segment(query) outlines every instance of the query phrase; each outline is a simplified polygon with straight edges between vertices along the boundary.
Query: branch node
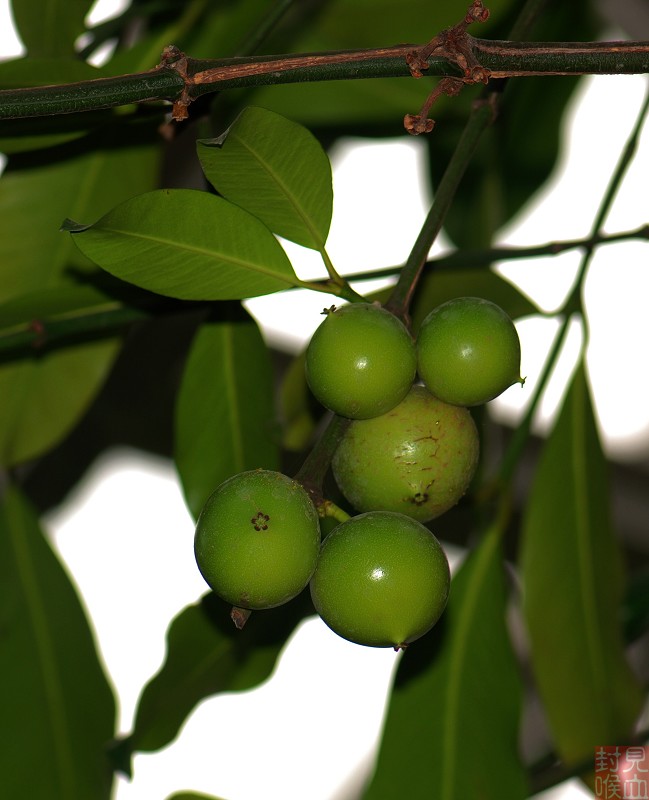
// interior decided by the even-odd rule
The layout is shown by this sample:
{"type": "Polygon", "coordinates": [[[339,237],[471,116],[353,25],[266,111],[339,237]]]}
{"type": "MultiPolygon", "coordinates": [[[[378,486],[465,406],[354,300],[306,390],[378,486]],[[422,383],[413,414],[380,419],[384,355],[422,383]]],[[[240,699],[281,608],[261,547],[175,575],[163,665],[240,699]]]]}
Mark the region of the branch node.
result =
{"type": "Polygon", "coordinates": [[[162,68],[172,69],[180,75],[184,82],[184,87],[179,97],[175,99],[173,103],[171,116],[174,121],[182,121],[188,118],[188,108],[192,101],[190,90],[194,84],[194,79],[188,75],[188,58],[179,48],[174,45],[167,45],[162,52],[161,62],[158,66],[162,68]]]}
{"type": "Polygon", "coordinates": [[[474,22],[485,22],[489,16],[489,10],[483,6],[483,0],[473,0],[463,20],[455,25],[440,32],[426,45],[406,55],[406,62],[413,77],[420,78],[429,66],[429,57],[434,53],[457,65],[463,74],[463,78],[443,78],[427,99],[419,115],[405,115],[404,124],[407,131],[413,134],[432,132],[434,125],[424,124],[429,111],[436,99],[443,94],[450,96],[456,96],[464,84],[487,83],[491,74],[490,70],[480,65],[474,53],[471,37],[466,32],[467,27],[474,22]]]}

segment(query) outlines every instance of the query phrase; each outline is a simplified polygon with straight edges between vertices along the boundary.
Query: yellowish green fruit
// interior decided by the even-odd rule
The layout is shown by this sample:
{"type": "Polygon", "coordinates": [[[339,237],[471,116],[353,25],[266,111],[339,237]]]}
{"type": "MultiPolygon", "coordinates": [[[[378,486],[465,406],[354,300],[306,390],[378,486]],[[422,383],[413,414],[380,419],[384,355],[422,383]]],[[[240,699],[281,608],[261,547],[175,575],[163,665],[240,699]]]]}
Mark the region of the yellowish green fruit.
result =
{"type": "Polygon", "coordinates": [[[432,520],[454,506],[465,493],[475,472],[479,455],[479,439],[475,425],[468,409],[445,403],[432,395],[423,386],[415,385],[401,403],[384,415],[366,420],[357,420],[351,423],[335,453],[332,464],[335,479],[344,496],[357,511],[387,510],[402,513],[422,522],[432,520]]]}

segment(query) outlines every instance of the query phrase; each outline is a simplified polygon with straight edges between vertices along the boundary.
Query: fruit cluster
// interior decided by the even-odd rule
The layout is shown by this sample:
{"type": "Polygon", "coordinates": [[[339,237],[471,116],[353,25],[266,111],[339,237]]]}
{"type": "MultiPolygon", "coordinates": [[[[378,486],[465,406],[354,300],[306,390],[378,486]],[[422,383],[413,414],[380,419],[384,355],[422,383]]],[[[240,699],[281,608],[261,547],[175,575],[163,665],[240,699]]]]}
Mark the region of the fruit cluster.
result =
{"type": "Polygon", "coordinates": [[[263,470],[246,471],[227,480],[210,496],[199,518],[195,538],[195,553],[200,572],[218,595],[238,609],[266,609],[285,603],[309,585],[314,606],[326,624],[342,637],[367,646],[402,648],[427,632],[437,622],[446,605],[450,583],[449,565],[441,545],[425,524],[454,506],[468,489],[480,456],[478,434],[468,407],[487,402],[520,381],[520,344],[513,322],[496,304],[478,298],[464,297],[437,306],[422,323],[415,343],[404,324],[387,310],[375,304],[359,303],[329,309],[307,348],[306,377],[313,394],[328,409],[352,420],[335,452],[331,468],[341,492],[358,514],[339,524],[321,543],[318,511],[303,485],[281,473],[263,470]]]}

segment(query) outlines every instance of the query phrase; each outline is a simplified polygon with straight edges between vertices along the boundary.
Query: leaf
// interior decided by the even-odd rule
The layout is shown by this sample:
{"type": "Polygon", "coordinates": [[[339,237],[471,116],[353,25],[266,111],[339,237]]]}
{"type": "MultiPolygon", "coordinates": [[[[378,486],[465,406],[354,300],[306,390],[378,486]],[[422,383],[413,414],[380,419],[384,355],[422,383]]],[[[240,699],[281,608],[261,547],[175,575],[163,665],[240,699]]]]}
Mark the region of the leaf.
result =
{"type": "Polygon", "coordinates": [[[32,359],[0,365],[0,464],[7,467],[19,464],[37,456],[60,441],[88,406],[104,379],[117,353],[118,339],[87,343],[53,351],[32,359]]]}
{"type": "MultiPolygon", "coordinates": [[[[543,76],[510,81],[503,96],[502,105],[495,123],[483,136],[460,185],[444,222],[445,231],[460,248],[488,246],[498,230],[508,222],[549,178],[557,162],[564,113],[577,84],[577,78],[543,76]]],[[[538,14],[529,38],[538,41],[588,41],[599,37],[591,0],[575,0],[570,3],[558,3],[551,13],[538,14]]],[[[438,120],[434,136],[424,140],[429,149],[429,160],[433,190],[437,187],[465,123],[466,115],[457,112],[457,104],[449,104],[447,115],[432,114],[438,120]]],[[[489,35],[494,39],[508,39],[509,20],[495,18],[494,9],[489,5],[498,28],[489,35]]]]}
{"type": "MultiPolygon", "coordinates": [[[[39,327],[43,328],[41,338],[44,345],[48,339],[48,327],[54,323],[69,323],[70,333],[75,332],[74,323],[76,319],[82,324],[85,316],[100,316],[128,308],[124,298],[118,298],[91,284],[65,284],[16,296],[0,305],[0,341],[5,347],[5,340],[31,326],[37,334],[39,327]]],[[[128,301],[133,300],[133,309],[140,298],[134,296],[128,301]]],[[[141,316],[146,318],[146,312],[142,309],[141,316]]],[[[139,291],[134,289],[133,296],[139,291]]]]}
{"type": "Polygon", "coordinates": [[[198,153],[206,176],[219,193],[259,218],[275,233],[304,246],[318,250],[324,247],[331,222],[333,202],[332,176],[330,162],[320,144],[307,129],[271,111],[256,107],[249,107],[242,111],[230,128],[220,138],[198,141],[198,153]]]}
{"type": "MultiPolygon", "coordinates": [[[[53,146],[82,136],[89,130],[109,121],[114,113],[110,108],[99,111],[72,113],[60,115],[22,119],[0,119],[0,151],[6,154],[53,146]]],[[[56,58],[39,58],[21,57],[0,63],[0,88],[7,89],[70,83],[98,78],[107,75],[106,71],[81,61],[56,58]]]]}
{"type": "Polygon", "coordinates": [[[109,798],[111,777],[104,749],[114,732],[115,705],[112,693],[99,661],[91,631],[72,583],[41,532],[34,512],[16,489],[8,485],[0,509],[0,628],[2,645],[0,649],[0,735],[3,745],[0,749],[0,768],[4,796],[34,800],[68,800],[72,798],[109,798]]]}
{"type": "Polygon", "coordinates": [[[183,722],[200,700],[222,691],[240,691],[254,687],[268,677],[287,638],[304,615],[309,604],[296,600],[277,609],[253,613],[242,630],[237,630],[229,618],[228,606],[213,593],[208,593],[199,602],[184,609],[172,622],[167,635],[167,656],[160,670],[145,687],[139,700],[133,732],[120,743],[118,755],[124,769],[134,751],[155,751],[173,740],[183,722]]]}
{"type": "MultiPolygon", "coordinates": [[[[2,277],[0,284],[0,302],[20,303],[18,297],[71,286],[70,273],[83,273],[91,265],[59,231],[60,221],[67,213],[100,214],[113,204],[145,188],[153,182],[156,157],[144,129],[133,141],[123,142],[123,131],[110,127],[92,142],[97,149],[88,153],[80,143],[59,148],[56,160],[39,166],[25,156],[10,158],[5,172],[0,179],[0,217],[3,221],[0,254],[2,277]]],[[[109,370],[116,352],[116,340],[81,345],[77,348],[40,355],[37,351],[29,360],[0,367],[0,463],[13,464],[36,456],[63,438],[94,396],[109,370]]]]}
{"type": "Polygon", "coordinates": [[[223,480],[241,471],[258,468],[277,469],[279,464],[279,450],[274,428],[273,375],[269,354],[255,321],[241,307],[233,313],[224,312],[222,319],[215,319],[202,325],[192,342],[176,404],[175,458],[188,506],[196,519],[208,497],[223,480]]]}
{"type": "Polygon", "coordinates": [[[116,277],[162,295],[189,300],[216,300],[239,299],[267,294],[297,285],[298,280],[282,247],[268,229],[259,220],[228,201],[201,191],[179,189],[154,191],[137,196],[116,207],[93,225],[83,226],[67,220],[64,228],[72,233],[75,243],[84,254],[116,277]]]}
{"type": "Polygon", "coordinates": [[[412,644],[405,652],[400,663],[390,700],[375,774],[363,800],[392,800],[396,797],[406,797],[410,800],[465,800],[478,797],[483,800],[522,799],[528,797],[523,769],[517,750],[518,729],[521,701],[521,682],[505,624],[506,598],[500,541],[501,532],[496,525],[488,530],[479,546],[469,556],[453,579],[448,607],[437,627],[423,639],[412,644]]]}
{"type": "MultiPolygon", "coordinates": [[[[403,135],[403,117],[406,112],[417,113],[431,87],[425,82],[404,77],[394,78],[330,81],[264,87],[256,91],[252,98],[255,104],[268,107],[308,125],[320,125],[326,134],[333,126],[348,125],[361,126],[360,135],[374,135],[367,125],[380,124],[383,130],[377,135],[403,135]]],[[[431,3],[426,0],[411,0],[407,3],[397,0],[332,0],[311,11],[303,26],[303,33],[290,50],[303,53],[363,48],[389,47],[399,43],[425,44],[443,29],[460,21],[465,15],[469,2],[465,0],[448,0],[442,3],[431,3]]],[[[487,23],[473,26],[469,31],[475,36],[491,38],[495,22],[513,5],[513,0],[493,0],[488,4],[492,15],[487,23]]],[[[448,114],[464,116],[462,111],[458,112],[458,99],[462,110],[468,110],[473,94],[467,93],[451,102],[444,97],[439,104],[446,107],[448,114]]],[[[356,127],[350,134],[358,135],[360,130],[356,127]]]]}
{"type": "Polygon", "coordinates": [[[543,449],[524,516],[521,565],[524,594],[524,614],[529,635],[533,670],[558,751],[566,763],[574,763],[590,756],[594,747],[607,742],[626,741],[642,705],[642,695],[625,659],[620,616],[623,582],[620,551],[612,532],[606,464],[598,436],[583,364],[575,372],[556,425],[543,449]]]}
{"type": "Polygon", "coordinates": [[[167,800],[223,800],[223,798],[218,798],[210,795],[210,796],[193,792],[179,792],[181,793],[176,793],[168,798],[167,800]]]}
{"type": "Polygon", "coordinates": [[[288,451],[301,452],[305,450],[312,439],[316,424],[312,408],[314,402],[306,381],[305,367],[306,351],[303,351],[291,361],[283,377],[279,398],[282,426],[282,446],[288,451]]]}
{"type": "Polygon", "coordinates": [[[73,56],[75,39],[84,31],[84,20],[92,5],[92,0],[11,0],[12,16],[21,39],[30,56],[46,57],[73,56]]]}
{"type": "Polygon", "coordinates": [[[513,319],[538,313],[538,308],[514,286],[495,272],[485,268],[465,269],[457,267],[449,269],[435,269],[424,275],[416,293],[412,311],[413,331],[417,331],[422,321],[429,312],[442,303],[454,298],[464,296],[477,296],[491,301],[500,306],[513,319]]]}

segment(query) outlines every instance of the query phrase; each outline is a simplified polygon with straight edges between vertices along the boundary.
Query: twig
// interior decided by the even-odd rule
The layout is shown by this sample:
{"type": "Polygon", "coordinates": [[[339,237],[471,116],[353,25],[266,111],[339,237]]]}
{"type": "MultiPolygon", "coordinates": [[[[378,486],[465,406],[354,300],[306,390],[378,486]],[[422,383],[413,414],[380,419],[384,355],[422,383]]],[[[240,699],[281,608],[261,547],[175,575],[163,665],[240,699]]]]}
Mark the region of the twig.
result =
{"type": "MultiPolygon", "coordinates": [[[[80,112],[150,101],[177,101],[184,91],[189,101],[209,92],[254,86],[304,82],[394,77],[409,77],[411,73],[406,60],[407,55],[421,46],[406,44],[387,48],[208,60],[197,60],[179,53],[179,58],[187,58],[184,76],[167,59],[150,71],[61,85],[33,87],[0,91],[0,119],[14,119],[80,112]]],[[[481,40],[468,36],[470,45],[481,65],[490,72],[491,78],[526,77],[536,75],[634,74],[649,72],[649,42],[538,43],[481,40]]],[[[432,56],[428,61],[427,75],[462,79],[463,74],[457,65],[440,56],[432,56]]]]}

